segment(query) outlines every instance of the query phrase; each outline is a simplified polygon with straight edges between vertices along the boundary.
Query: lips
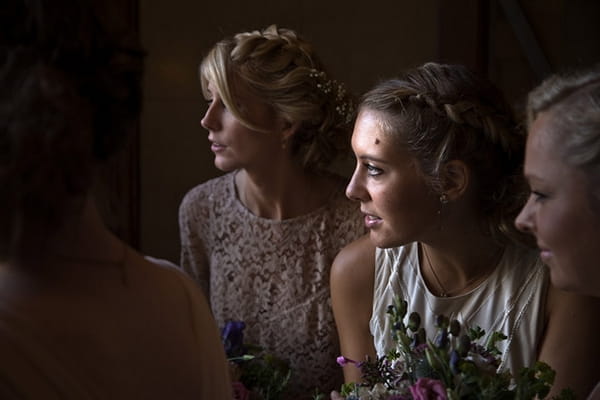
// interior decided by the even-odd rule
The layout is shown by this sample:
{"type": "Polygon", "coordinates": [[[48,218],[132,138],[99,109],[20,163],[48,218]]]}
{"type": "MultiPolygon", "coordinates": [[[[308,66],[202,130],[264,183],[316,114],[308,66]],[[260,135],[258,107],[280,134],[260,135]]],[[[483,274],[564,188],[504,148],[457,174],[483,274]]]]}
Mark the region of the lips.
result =
{"type": "Polygon", "coordinates": [[[217,142],[211,142],[211,150],[214,152],[218,152],[224,150],[226,146],[221,144],[217,142]]]}
{"type": "Polygon", "coordinates": [[[365,223],[365,226],[370,229],[376,228],[376,227],[382,223],[382,219],[381,218],[377,216],[372,214],[364,213],[365,215],[364,219],[365,223]]]}
{"type": "Polygon", "coordinates": [[[538,247],[540,251],[540,256],[541,260],[545,263],[548,263],[552,256],[552,251],[551,253],[550,249],[546,248],[542,245],[538,244],[538,247]]]}
{"type": "Polygon", "coordinates": [[[540,256],[541,260],[545,263],[548,263],[552,257],[552,254],[550,250],[544,249],[540,249],[540,256]]]}

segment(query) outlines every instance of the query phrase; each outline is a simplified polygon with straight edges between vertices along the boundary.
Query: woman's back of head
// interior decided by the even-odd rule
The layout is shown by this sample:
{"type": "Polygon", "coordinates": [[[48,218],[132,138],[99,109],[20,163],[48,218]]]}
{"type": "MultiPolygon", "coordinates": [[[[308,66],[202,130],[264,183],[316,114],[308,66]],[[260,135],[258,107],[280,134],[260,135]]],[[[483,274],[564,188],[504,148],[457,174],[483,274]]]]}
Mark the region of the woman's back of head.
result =
{"type": "Polygon", "coordinates": [[[7,0],[0,11],[0,135],[0,321],[0,397],[7,398],[7,392],[29,398],[230,398],[230,385],[224,354],[208,305],[193,282],[178,270],[151,264],[108,231],[88,194],[96,164],[107,159],[118,149],[134,125],[141,107],[141,78],[143,54],[138,47],[135,33],[119,24],[112,10],[104,8],[117,3],[98,0],[7,0]]]}
{"type": "Polygon", "coordinates": [[[291,140],[290,146],[292,153],[305,168],[318,171],[326,169],[337,158],[349,153],[349,137],[354,114],[354,100],[341,84],[331,78],[311,45],[292,30],[271,25],[265,29],[240,33],[216,43],[203,60],[200,67],[201,84],[206,97],[208,83],[215,85],[224,103],[237,119],[250,128],[260,131],[265,127],[254,126],[236,101],[237,93],[242,86],[261,99],[291,126],[298,126],[291,140]]]}
{"type": "Polygon", "coordinates": [[[90,188],[95,164],[108,158],[123,142],[140,110],[142,54],[131,31],[115,24],[103,2],[88,0],[79,1],[69,0],[43,1],[7,0],[0,14],[0,82],[3,89],[0,95],[0,208],[0,258],[18,258],[29,252],[29,245],[42,252],[45,238],[81,206],[81,199],[90,188]]]}
{"type": "Polygon", "coordinates": [[[366,109],[381,113],[383,129],[398,140],[416,159],[421,171],[435,193],[443,193],[442,167],[451,160],[462,160],[470,169],[474,186],[479,214],[486,222],[486,230],[500,242],[528,240],[514,226],[513,221],[526,197],[525,184],[521,173],[524,154],[525,137],[515,121],[510,108],[499,91],[489,82],[463,66],[427,63],[419,67],[406,71],[397,78],[382,82],[363,96],[359,110],[366,109]]]}

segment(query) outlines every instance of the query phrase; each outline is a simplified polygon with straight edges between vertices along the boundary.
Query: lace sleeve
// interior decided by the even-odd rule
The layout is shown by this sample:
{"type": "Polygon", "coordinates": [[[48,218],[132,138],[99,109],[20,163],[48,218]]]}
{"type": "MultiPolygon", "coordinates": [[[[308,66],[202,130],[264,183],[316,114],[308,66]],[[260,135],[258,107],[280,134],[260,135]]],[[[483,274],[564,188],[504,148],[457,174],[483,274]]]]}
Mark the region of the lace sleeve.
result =
{"type": "Polygon", "coordinates": [[[198,283],[207,297],[209,296],[210,269],[204,244],[198,234],[198,221],[203,217],[198,215],[195,209],[197,203],[193,201],[190,195],[186,195],[180,207],[179,212],[180,238],[181,244],[180,261],[180,265],[183,270],[198,283]]]}

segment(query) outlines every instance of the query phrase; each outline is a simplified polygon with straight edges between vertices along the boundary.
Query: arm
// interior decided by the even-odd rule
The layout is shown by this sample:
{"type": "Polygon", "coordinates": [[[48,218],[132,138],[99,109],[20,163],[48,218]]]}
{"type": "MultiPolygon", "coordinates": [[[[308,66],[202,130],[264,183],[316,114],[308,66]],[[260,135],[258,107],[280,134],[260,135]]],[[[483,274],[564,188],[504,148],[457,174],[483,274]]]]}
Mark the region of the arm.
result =
{"type": "Polygon", "coordinates": [[[194,212],[193,204],[187,195],[183,201],[179,209],[179,221],[181,249],[180,256],[180,266],[189,276],[193,278],[203,291],[206,297],[209,298],[210,268],[204,245],[198,235],[197,231],[199,228],[196,220],[198,217],[194,212]]]}
{"type": "MultiPolygon", "coordinates": [[[[336,322],[342,355],[355,361],[363,361],[367,355],[373,360],[376,356],[373,340],[369,327],[372,310],[375,262],[375,249],[367,234],[341,250],[334,260],[331,271],[330,280],[333,313],[336,322]]],[[[355,366],[350,364],[344,367],[345,382],[361,382],[361,371],[355,366]]]]}
{"type": "Polygon", "coordinates": [[[549,364],[556,372],[555,382],[549,398],[559,393],[564,388],[568,387],[575,391],[576,398],[585,399],[600,379],[600,371],[597,367],[597,361],[600,357],[600,345],[598,341],[598,333],[600,329],[600,299],[569,293],[557,289],[550,285],[547,300],[547,324],[539,355],[539,359],[549,364]]]}

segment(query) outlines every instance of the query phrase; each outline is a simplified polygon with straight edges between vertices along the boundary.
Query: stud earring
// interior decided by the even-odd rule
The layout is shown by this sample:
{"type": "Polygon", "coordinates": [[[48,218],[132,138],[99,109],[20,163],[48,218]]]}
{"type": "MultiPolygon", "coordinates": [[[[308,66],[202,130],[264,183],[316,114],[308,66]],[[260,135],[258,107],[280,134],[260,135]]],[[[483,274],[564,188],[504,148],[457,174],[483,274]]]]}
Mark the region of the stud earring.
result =
{"type": "Polygon", "coordinates": [[[443,193],[442,193],[439,198],[440,203],[443,204],[447,204],[449,200],[447,194],[443,193]]]}

